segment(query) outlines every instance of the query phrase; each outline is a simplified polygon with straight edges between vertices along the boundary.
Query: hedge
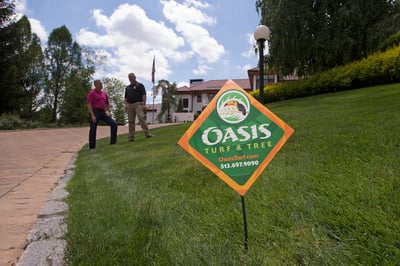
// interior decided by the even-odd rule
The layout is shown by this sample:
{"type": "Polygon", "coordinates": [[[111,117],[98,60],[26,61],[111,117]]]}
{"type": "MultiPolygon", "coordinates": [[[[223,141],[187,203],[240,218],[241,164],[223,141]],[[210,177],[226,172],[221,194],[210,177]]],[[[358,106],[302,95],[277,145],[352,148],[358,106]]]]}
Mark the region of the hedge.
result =
{"type": "MultiPolygon", "coordinates": [[[[271,102],[294,98],[310,96],[318,94],[354,89],[371,86],[400,82],[400,45],[383,52],[378,52],[362,60],[321,73],[312,76],[301,80],[291,81],[265,86],[264,91],[264,98],[266,103],[271,102]]],[[[256,98],[259,98],[259,89],[250,93],[256,98]]]]}

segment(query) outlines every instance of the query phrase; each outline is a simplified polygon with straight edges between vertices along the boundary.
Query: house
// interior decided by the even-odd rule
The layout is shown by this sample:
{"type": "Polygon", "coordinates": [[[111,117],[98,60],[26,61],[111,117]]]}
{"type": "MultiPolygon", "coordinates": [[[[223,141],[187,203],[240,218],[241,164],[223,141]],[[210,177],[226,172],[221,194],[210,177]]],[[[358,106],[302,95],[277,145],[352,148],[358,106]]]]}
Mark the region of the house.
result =
{"type": "MultiPolygon", "coordinates": [[[[171,112],[175,122],[182,122],[193,121],[196,115],[200,114],[202,111],[219,91],[227,81],[227,79],[205,81],[202,79],[191,79],[189,85],[190,86],[184,86],[177,88],[176,97],[177,104],[181,101],[183,108],[183,113],[171,112]]],[[[231,79],[245,90],[249,92],[258,89],[260,84],[259,73],[259,68],[257,67],[248,70],[248,78],[242,79],[231,79]]],[[[281,81],[277,72],[267,70],[264,74],[264,85],[275,83],[292,79],[292,77],[283,77],[281,81]]]]}
{"type": "MultiPolygon", "coordinates": [[[[246,72],[248,72],[248,76],[251,86],[252,90],[255,90],[259,88],[260,81],[259,76],[259,67],[255,67],[255,68],[250,69],[246,72]]],[[[278,83],[279,81],[279,77],[277,73],[272,71],[265,71],[264,76],[264,85],[270,84],[273,83],[278,83]]]]}
{"type": "MultiPolygon", "coordinates": [[[[182,102],[183,112],[186,113],[200,114],[201,112],[208,104],[218,92],[226,82],[226,79],[222,80],[213,80],[205,81],[201,79],[194,80],[190,80],[190,85],[177,88],[176,97],[177,104],[180,100],[182,102]]],[[[247,91],[251,91],[252,89],[250,83],[248,79],[233,79],[234,82],[247,91]]]]}
{"type": "MultiPolygon", "coordinates": [[[[189,86],[185,86],[177,88],[176,98],[177,102],[182,101],[183,108],[183,112],[187,113],[200,114],[201,112],[208,104],[218,92],[226,82],[228,79],[217,80],[213,80],[205,81],[202,79],[191,79],[189,86]]],[[[258,89],[259,85],[259,69],[260,68],[256,67],[248,70],[248,78],[244,79],[231,79],[236,83],[245,90],[249,92],[258,89]]],[[[264,74],[264,84],[273,83],[277,83],[279,79],[277,72],[270,72],[264,74]]]]}
{"type": "Polygon", "coordinates": [[[160,112],[161,108],[161,103],[154,103],[152,104],[146,104],[146,106],[144,110],[145,114],[146,121],[149,125],[150,124],[158,123],[157,117],[160,112]]]}

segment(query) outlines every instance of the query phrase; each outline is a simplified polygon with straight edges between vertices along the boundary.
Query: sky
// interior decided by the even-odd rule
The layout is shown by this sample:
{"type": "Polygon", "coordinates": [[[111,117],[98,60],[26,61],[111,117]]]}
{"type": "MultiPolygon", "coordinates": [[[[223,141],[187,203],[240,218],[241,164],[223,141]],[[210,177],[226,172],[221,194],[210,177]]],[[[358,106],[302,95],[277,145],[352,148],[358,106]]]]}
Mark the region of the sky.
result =
{"type": "Polygon", "coordinates": [[[247,69],[257,66],[257,57],[254,51],[255,41],[253,35],[255,28],[259,25],[260,17],[256,11],[255,0],[140,0],[132,1],[122,0],[16,0],[16,11],[19,16],[26,15],[31,23],[32,31],[38,35],[44,45],[47,43],[48,36],[55,29],[65,25],[71,33],[73,40],[83,47],[88,47],[106,55],[104,63],[98,67],[93,79],[116,78],[128,85],[127,73],[134,72],[138,81],[143,83],[149,92],[152,88],[151,76],[153,59],[155,57],[155,81],[165,79],[180,86],[188,84],[190,79],[201,79],[205,80],[247,78],[247,69]]]}

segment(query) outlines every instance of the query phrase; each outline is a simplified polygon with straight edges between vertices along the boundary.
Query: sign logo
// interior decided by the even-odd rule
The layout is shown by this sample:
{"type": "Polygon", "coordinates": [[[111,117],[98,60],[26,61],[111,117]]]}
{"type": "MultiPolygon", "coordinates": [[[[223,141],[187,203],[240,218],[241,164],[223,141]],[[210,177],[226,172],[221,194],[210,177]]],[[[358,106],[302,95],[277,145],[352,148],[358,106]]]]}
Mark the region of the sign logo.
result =
{"type": "Polygon", "coordinates": [[[246,95],[240,91],[227,91],[219,97],[217,104],[217,111],[221,119],[227,123],[232,124],[236,124],[242,122],[248,116],[250,109],[250,103],[246,95]]]}
{"type": "Polygon", "coordinates": [[[233,81],[228,80],[213,99],[180,139],[178,144],[235,190],[243,196],[291,135],[294,130],[251,96],[233,81]]]}

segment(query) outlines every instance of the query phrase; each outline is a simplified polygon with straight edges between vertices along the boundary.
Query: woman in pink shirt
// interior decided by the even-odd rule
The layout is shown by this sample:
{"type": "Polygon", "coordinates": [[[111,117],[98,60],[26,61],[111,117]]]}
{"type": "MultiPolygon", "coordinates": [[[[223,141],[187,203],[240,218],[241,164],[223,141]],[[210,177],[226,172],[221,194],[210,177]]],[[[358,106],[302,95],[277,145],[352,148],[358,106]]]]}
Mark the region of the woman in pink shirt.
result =
{"type": "Polygon", "coordinates": [[[95,88],[88,93],[86,101],[90,115],[89,145],[89,149],[95,149],[96,145],[96,136],[98,121],[102,120],[110,126],[110,145],[117,143],[117,123],[110,117],[109,100],[107,94],[102,90],[103,86],[102,82],[99,80],[95,80],[94,83],[95,88]]]}

